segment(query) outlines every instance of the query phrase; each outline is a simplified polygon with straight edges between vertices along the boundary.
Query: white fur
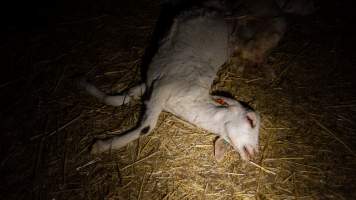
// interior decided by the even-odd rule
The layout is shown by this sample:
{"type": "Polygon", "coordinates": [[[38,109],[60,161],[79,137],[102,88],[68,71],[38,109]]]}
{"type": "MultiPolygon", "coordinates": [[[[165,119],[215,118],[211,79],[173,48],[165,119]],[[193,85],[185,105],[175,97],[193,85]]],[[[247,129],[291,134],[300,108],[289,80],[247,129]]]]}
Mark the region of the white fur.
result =
{"type": "MultiPolygon", "coordinates": [[[[92,153],[98,153],[106,151],[110,149],[117,149],[122,147],[139,137],[146,128],[148,134],[155,127],[160,113],[164,110],[173,114],[189,122],[220,136],[230,143],[239,153],[243,159],[249,159],[254,153],[258,151],[258,140],[260,121],[258,114],[245,108],[237,101],[229,98],[217,96],[210,96],[209,91],[212,83],[220,66],[224,64],[229,57],[228,46],[229,25],[225,22],[224,18],[213,12],[202,14],[201,10],[192,10],[177,17],[168,35],[162,42],[158,51],[149,67],[146,84],[148,89],[152,87],[152,92],[149,99],[145,101],[146,111],[139,125],[134,129],[124,134],[109,139],[97,141],[92,148],[92,153]],[[223,99],[226,105],[219,105],[214,99],[223,99]]],[[[120,105],[128,102],[131,97],[124,100],[123,95],[117,96],[115,101],[109,101],[109,97],[103,94],[93,86],[87,83],[83,83],[89,93],[99,98],[105,103],[112,105],[120,105]]],[[[134,92],[133,96],[138,93],[134,92]]],[[[138,88],[146,88],[142,86],[138,88]]]]}

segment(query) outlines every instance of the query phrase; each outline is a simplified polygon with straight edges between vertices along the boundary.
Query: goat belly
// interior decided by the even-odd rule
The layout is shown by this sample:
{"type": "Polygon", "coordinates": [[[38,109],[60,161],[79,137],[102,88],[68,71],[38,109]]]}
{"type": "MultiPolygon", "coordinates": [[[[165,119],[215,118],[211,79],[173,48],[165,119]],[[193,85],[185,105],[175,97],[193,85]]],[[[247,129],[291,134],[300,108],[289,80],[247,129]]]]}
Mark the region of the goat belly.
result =
{"type": "MultiPolygon", "coordinates": [[[[190,78],[194,80],[199,77],[214,76],[219,68],[228,58],[228,26],[223,17],[216,15],[205,15],[201,16],[191,15],[193,16],[182,15],[176,19],[167,37],[163,40],[157,53],[154,57],[149,67],[147,76],[148,80],[148,85],[151,85],[154,80],[162,77],[174,79],[180,78],[185,79],[190,78]]],[[[206,87],[210,87],[210,85],[206,85],[206,87]]]]}

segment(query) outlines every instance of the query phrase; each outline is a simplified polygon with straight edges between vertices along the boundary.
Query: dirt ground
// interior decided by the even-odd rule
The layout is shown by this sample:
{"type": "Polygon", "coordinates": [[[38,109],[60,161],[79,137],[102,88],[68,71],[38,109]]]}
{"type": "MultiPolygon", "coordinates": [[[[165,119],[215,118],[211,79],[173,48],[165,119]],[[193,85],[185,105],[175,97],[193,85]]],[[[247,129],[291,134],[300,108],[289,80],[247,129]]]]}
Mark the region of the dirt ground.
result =
{"type": "Polygon", "coordinates": [[[260,138],[260,153],[254,164],[241,161],[237,153],[230,148],[221,164],[215,161],[213,155],[213,141],[215,136],[183,121],[168,113],[162,113],[158,125],[150,136],[143,137],[124,148],[97,156],[90,155],[88,150],[94,138],[116,133],[122,133],[136,124],[141,108],[140,101],[116,108],[104,105],[88,95],[75,84],[78,76],[84,75],[102,90],[112,94],[140,82],[140,66],[145,50],[150,42],[153,30],[159,14],[159,6],[157,2],[138,0],[131,3],[96,4],[91,1],[87,5],[74,8],[54,23],[33,28],[9,28],[1,32],[0,43],[1,60],[0,83],[1,96],[0,199],[49,199],[53,200],[96,199],[251,199],[356,199],[356,123],[355,119],[356,103],[355,35],[352,29],[352,19],[345,4],[338,3],[321,6],[315,14],[305,17],[290,16],[287,33],[267,61],[277,76],[272,82],[261,72],[252,72],[248,70],[243,74],[228,66],[219,72],[214,89],[229,90],[238,99],[248,102],[261,114],[262,124],[260,138]],[[85,15],[73,15],[78,11],[93,10],[85,15]]]}

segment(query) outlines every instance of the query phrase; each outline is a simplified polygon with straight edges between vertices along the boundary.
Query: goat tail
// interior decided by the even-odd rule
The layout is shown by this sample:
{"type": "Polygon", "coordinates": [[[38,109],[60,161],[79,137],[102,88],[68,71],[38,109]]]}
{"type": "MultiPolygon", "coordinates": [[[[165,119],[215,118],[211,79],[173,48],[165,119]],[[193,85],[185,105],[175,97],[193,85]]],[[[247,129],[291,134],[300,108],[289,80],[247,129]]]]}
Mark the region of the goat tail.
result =
{"type": "Polygon", "coordinates": [[[127,104],[134,98],[138,98],[144,94],[146,90],[146,85],[143,83],[134,87],[131,88],[127,91],[117,95],[109,95],[100,90],[96,87],[93,85],[89,83],[83,78],[84,79],[80,79],[79,84],[79,85],[83,88],[91,95],[95,97],[105,104],[113,106],[120,106],[126,104],[127,104]]]}

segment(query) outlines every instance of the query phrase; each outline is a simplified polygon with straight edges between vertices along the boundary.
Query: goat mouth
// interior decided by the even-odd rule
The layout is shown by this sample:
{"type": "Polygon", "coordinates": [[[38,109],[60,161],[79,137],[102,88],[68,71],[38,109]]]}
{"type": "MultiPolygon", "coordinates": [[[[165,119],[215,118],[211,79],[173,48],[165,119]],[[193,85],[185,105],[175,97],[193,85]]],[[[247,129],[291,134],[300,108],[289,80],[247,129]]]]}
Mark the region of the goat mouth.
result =
{"type": "Polygon", "coordinates": [[[248,160],[252,160],[254,158],[258,151],[250,145],[244,145],[243,147],[243,151],[245,154],[248,160]]]}
{"type": "Polygon", "coordinates": [[[238,148],[238,146],[234,144],[236,143],[232,142],[231,144],[234,148],[240,155],[243,158],[241,159],[247,160],[251,160],[254,156],[254,148],[253,148],[250,146],[244,145],[241,150],[241,148],[238,148]]]}

